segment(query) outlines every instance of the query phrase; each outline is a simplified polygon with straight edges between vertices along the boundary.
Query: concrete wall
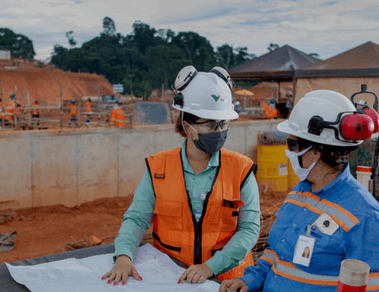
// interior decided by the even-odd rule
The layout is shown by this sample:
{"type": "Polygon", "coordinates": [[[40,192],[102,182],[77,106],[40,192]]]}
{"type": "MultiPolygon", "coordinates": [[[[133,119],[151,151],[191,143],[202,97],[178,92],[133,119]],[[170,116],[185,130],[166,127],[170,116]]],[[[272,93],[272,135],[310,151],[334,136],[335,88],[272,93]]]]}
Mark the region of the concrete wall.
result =
{"type": "MultiPolygon", "coordinates": [[[[62,130],[19,132],[0,133],[1,164],[0,173],[0,207],[2,201],[17,200],[17,208],[25,208],[59,204],[63,204],[70,207],[98,199],[108,197],[125,196],[129,194],[133,194],[146,168],[144,158],[160,151],[178,147],[183,140],[179,135],[173,132],[173,125],[159,125],[155,126],[138,126],[131,128],[120,129],[62,130]]],[[[257,143],[257,132],[275,131],[280,120],[266,121],[236,122],[231,124],[225,148],[241,153],[253,158],[253,150],[257,143]]]]}

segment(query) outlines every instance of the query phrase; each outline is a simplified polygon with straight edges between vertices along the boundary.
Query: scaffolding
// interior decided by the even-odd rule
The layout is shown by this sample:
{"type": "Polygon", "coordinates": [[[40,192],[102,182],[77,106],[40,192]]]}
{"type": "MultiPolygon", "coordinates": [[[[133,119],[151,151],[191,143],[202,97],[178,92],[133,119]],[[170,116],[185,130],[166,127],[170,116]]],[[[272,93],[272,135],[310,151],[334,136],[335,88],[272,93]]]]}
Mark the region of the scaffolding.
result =
{"type": "MultiPolygon", "coordinates": [[[[31,104],[30,95],[25,86],[23,94],[18,91],[15,85],[15,100],[22,106],[14,107],[5,106],[6,103],[3,100],[3,84],[0,78],[0,96],[2,103],[0,109],[1,128],[0,131],[29,130],[37,129],[39,130],[48,129],[67,128],[70,120],[70,108],[71,100],[65,100],[63,93],[63,84],[60,85],[59,101],[55,101],[55,95],[52,101],[40,101],[38,108],[31,104]],[[37,109],[41,112],[38,118],[34,117],[32,113],[37,109]],[[8,111],[14,111],[14,114],[8,111]]],[[[87,98],[82,97],[76,100],[77,108],[77,117],[78,128],[84,125],[88,127],[105,127],[109,126],[110,116],[112,109],[113,111],[115,101],[103,101],[100,96],[91,98],[91,107],[92,111],[88,113],[84,111],[87,98]],[[90,122],[86,122],[89,118],[90,122]]],[[[134,103],[131,101],[121,105],[126,115],[126,123],[132,124],[132,119],[134,107],[134,103]]]]}

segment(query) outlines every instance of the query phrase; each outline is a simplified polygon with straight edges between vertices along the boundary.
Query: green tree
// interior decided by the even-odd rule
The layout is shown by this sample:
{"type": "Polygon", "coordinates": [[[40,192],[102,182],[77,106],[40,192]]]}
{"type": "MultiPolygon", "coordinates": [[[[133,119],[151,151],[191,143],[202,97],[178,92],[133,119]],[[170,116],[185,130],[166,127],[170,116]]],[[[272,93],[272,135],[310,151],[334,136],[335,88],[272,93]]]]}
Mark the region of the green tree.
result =
{"type": "Polygon", "coordinates": [[[271,52],[279,48],[279,45],[274,43],[270,43],[269,47],[267,49],[271,52]]]}
{"type": "Polygon", "coordinates": [[[310,53],[309,55],[319,60],[322,60],[319,55],[318,53],[310,53]]]}
{"type": "Polygon", "coordinates": [[[109,17],[104,17],[102,23],[103,21],[103,34],[110,36],[113,36],[115,34],[116,30],[115,22],[109,17]]]}
{"type": "Polygon", "coordinates": [[[217,62],[218,62],[227,70],[228,70],[230,65],[234,65],[234,60],[233,47],[232,47],[227,44],[225,44],[217,48],[217,62]]]}
{"type": "Polygon", "coordinates": [[[68,31],[70,32],[66,32],[66,36],[68,39],[68,40],[70,47],[74,47],[77,43],[74,39],[73,34],[72,36],[73,32],[74,31],[68,31]]]}
{"type": "Polygon", "coordinates": [[[179,66],[186,65],[189,63],[185,60],[185,54],[178,47],[174,45],[170,46],[165,45],[161,45],[154,48],[151,48],[148,53],[147,60],[150,70],[150,75],[155,75],[155,81],[157,76],[159,81],[163,76],[164,83],[166,88],[170,88],[169,85],[169,79],[174,78],[176,73],[180,70],[179,66]]]}
{"type": "Polygon", "coordinates": [[[214,50],[209,41],[205,38],[194,32],[190,31],[191,32],[181,32],[176,36],[172,40],[172,44],[176,45],[185,52],[186,52],[188,61],[194,65],[198,70],[202,71],[206,71],[212,68],[216,64],[216,60],[214,50]]]}
{"type": "Polygon", "coordinates": [[[11,57],[22,58],[26,58],[31,60],[34,58],[35,54],[33,43],[30,39],[23,35],[14,33],[13,31],[7,28],[0,28],[0,46],[5,50],[11,50],[11,57]]]}

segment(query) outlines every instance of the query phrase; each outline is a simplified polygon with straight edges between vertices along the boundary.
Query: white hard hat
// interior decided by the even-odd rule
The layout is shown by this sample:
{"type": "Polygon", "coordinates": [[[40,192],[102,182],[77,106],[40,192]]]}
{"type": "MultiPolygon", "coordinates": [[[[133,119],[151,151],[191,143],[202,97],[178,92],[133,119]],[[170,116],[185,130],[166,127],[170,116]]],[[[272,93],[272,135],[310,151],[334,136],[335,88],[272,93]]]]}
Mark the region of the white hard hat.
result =
{"type": "Polygon", "coordinates": [[[236,106],[240,105],[240,103],[241,102],[237,101],[235,103],[236,106]]]}
{"type": "Polygon", "coordinates": [[[237,119],[239,115],[234,110],[234,106],[232,102],[231,86],[232,82],[229,75],[227,73],[223,68],[216,67],[211,70],[211,72],[197,72],[193,66],[187,66],[180,71],[175,82],[176,95],[172,106],[178,110],[189,113],[201,118],[217,120],[228,120],[237,119]]]}
{"type": "Polygon", "coordinates": [[[308,93],[295,105],[289,119],[277,125],[277,129],[282,132],[302,138],[317,143],[329,145],[346,147],[358,145],[362,143],[365,138],[361,140],[352,138],[357,133],[356,137],[362,137],[359,132],[363,129],[369,131],[374,126],[370,122],[367,115],[358,113],[356,108],[352,102],[345,96],[337,92],[328,90],[317,90],[308,93]],[[350,119],[354,119],[352,124],[350,119]]]}

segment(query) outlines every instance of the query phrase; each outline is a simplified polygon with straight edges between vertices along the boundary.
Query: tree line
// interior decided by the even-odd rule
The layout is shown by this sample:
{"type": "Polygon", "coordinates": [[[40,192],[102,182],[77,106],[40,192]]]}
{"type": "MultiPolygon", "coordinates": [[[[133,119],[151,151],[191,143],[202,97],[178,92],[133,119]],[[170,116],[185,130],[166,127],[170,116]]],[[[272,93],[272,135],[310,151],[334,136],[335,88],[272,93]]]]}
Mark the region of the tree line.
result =
{"type": "Polygon", "coordinates": [[[151,89],[164,87],[169,88],[179,70],[186,65],[193,65],[200,71],[208,71],[213,67],[217,65],[227,69],[252,59],[256,56],[248,53],[246,47],[240,47],[234,48],[226,43],[215,50],[209,40],[195,32],[180,32],[176,34],[170,29],[156,29],[139,21],[134,22],[132,32],[128,35],[124,36],[116,32],[115,22],[107,16],[103,20],[103,31],[96,37],[85,43],[79,48],[75,48],[76,43],[73,30],[66,33],[70,49],[59,45],[55,45],[51,61],[57,68],[74,72],[88,72],[102,75],[108,79],[110,83],[115,84],[122,83],[124,87],[125,93],[130,93],[130,85],[132,84],[134,96],[150,95],[151,89]]]}
{"type": "MultiPolygon", "coordinates": [[[[105,17],[102,21],[103,30],[95,38],[83,43],[81,47],[75,47],[77,43],[74,37],[74,31],[66,32],[69,48],[58,44],[54,46],[51,62],[55,67],[66,71],[95,73],[103,76],[112,84],[124,84],[124,93],[130,93],[132,84],[134,95],[138,97],[149,96],[153,88],[161,88],[163,83],[166,90],[170,87],[180,69],[187,65],[192,65],[200,71],[208,71],[215,66],[221,66],[227,70],[233,67],[255,58],[255,54],[249,54],[246,47],[234,47],[227,44],[222,45],[214,49],[209,40],[193,31],[176,33],[169,29],[156,29],[147,24],[140,21],[134,21],[132,33],[124,36],[116,31],[115,22],[109,17],[105,17]]],[[[35,55],[32,41],[25,36],[18,34],[6,28],[0,28],[0,49],[10,50],[13,57],[33,59],[35,55]]],[[[272,51],[280,47],[276,44],[270,43],[268,50],[272,51]]]]}

